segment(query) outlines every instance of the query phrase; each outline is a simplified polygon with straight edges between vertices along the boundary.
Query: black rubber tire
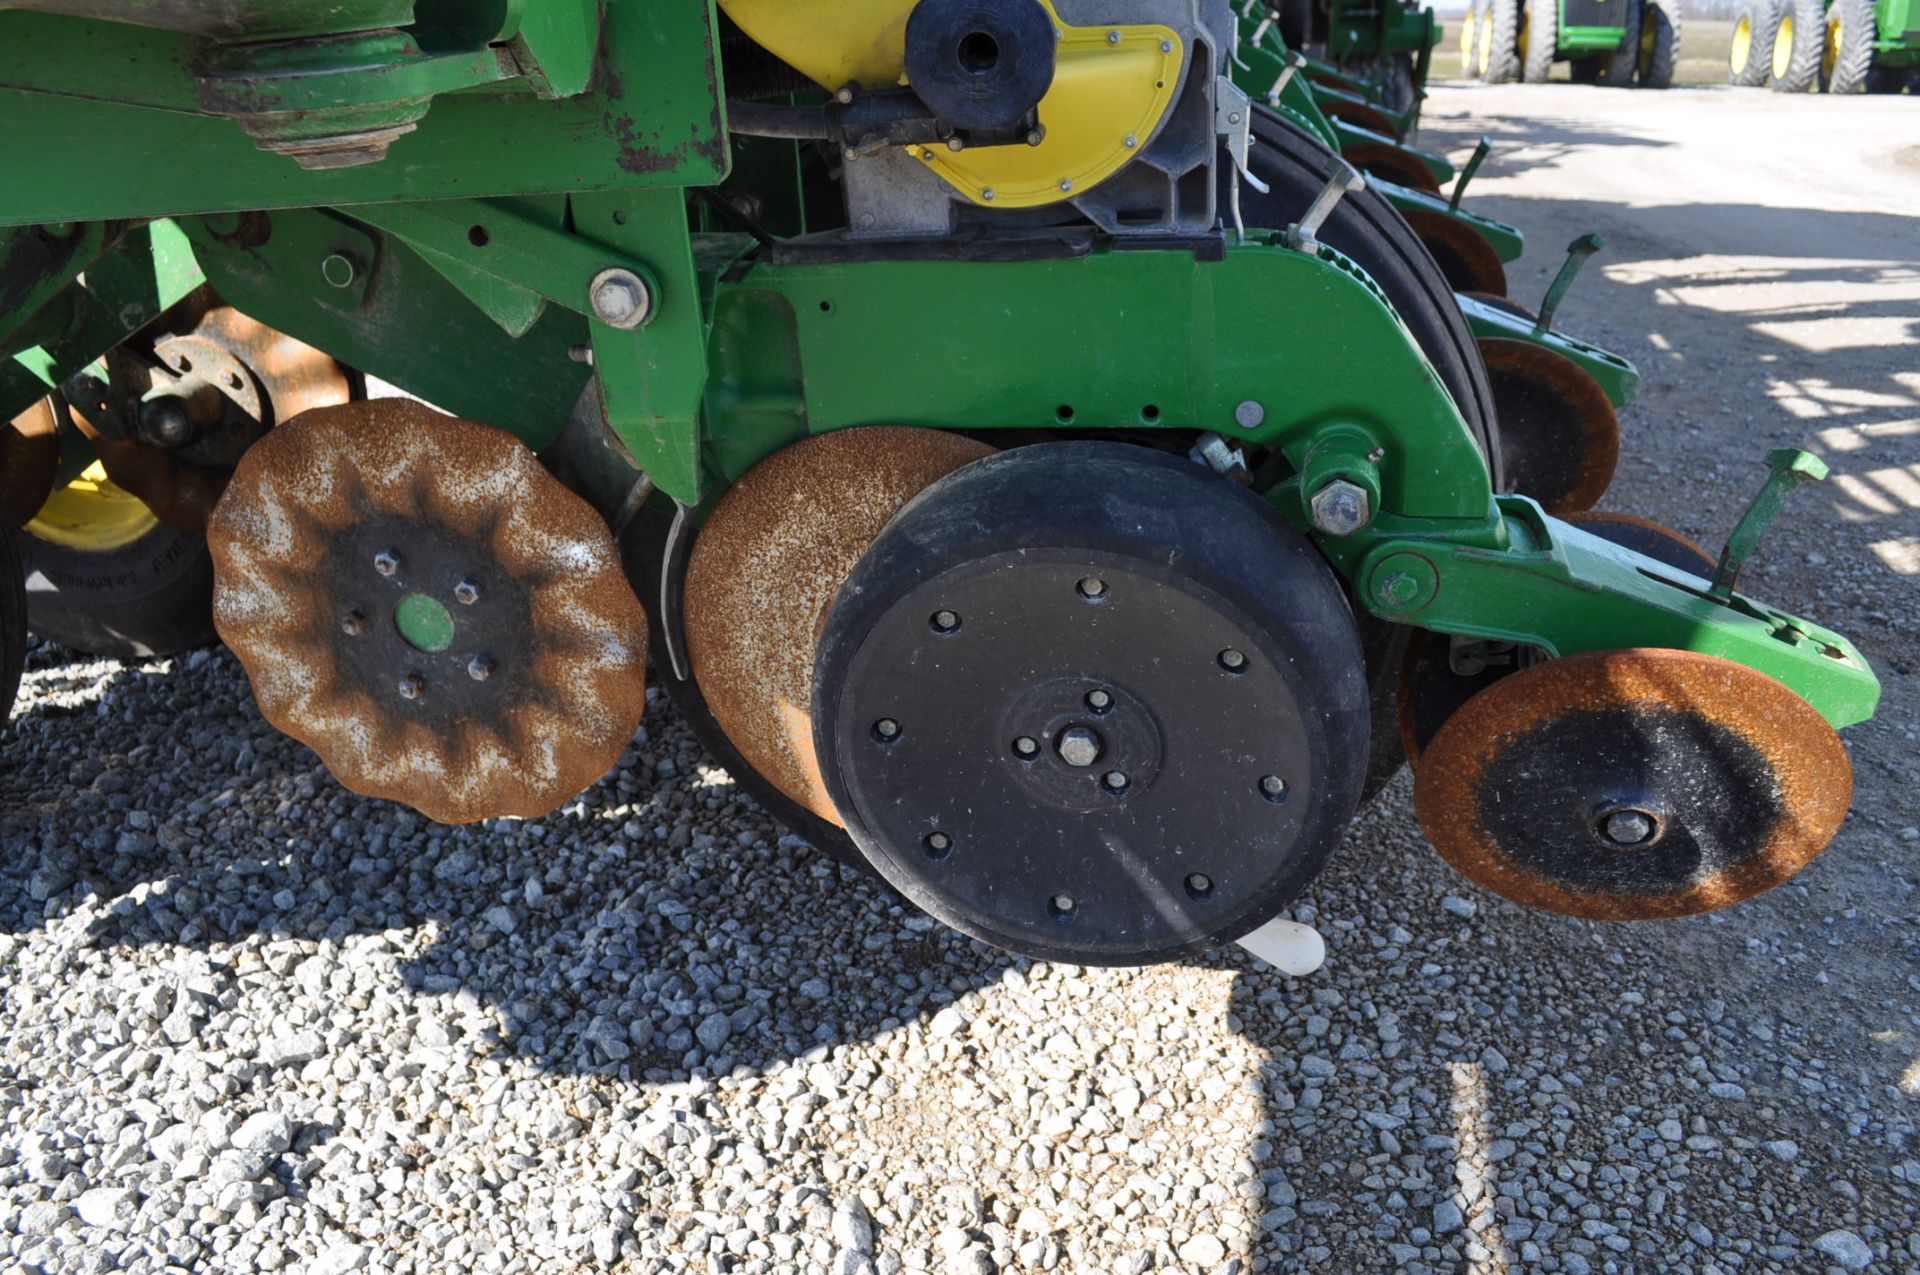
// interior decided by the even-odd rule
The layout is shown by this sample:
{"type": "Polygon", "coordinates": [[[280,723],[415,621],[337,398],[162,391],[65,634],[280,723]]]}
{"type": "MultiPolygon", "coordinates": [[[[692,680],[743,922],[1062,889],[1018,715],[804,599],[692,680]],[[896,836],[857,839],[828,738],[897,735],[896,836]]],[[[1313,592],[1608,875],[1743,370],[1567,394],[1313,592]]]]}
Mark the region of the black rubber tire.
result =
{"type": "Polygon", "coordinates": [[[1599,56],[1600,67],[1596,82],[1611,87],[1630,87],[1634,83],[1637,67],[1640,29],[1642,18],[1642,0],[1627,0],[1621,42],[1610,52],[1599,56]]]}
{"type": "Polygon", "coordinates": [[[1464,25],[1459,47],[1461,61],[1460,76],[1467,79],[1478,78],[1480,74],[1479,45],[1479,29],[1482,10],[1482,0],[1472,0],[1469,9],[1460,20],[1464,25]]]}
{"type": "Polygon", "coordinates": [[[1395,114],[1405,113],[1415,105],[1417,98],[1413,60],[1407,53],[1387,54],[1384,67],[1378,57],[1371,55],[1350,58],[1342,69],[1357,79],[1378,85],[1377,103],[1382,109],[1395,114]]]}
{"type": "Polygon", "coordinates": [[[1639,53],[1636,69],[1637,87],[1652,89],[1666,89],[1672,85],[1680,39],[1682,20],[1677,0],[1643,0],[1639,53]]]}
{"type": "Polygon", "coordinates": [[[170,655],[217,643],[212,617],[213,570],[205,538],[158,525],[137,540],[113,551],[89,552],[54,544],[23,530],[18,537],[19,554],[25,577],[29,626],[35,634],[88,654],[120,658],[143,658],[170,655]]]}
{"type": "Polygon", "coordinates": [[[1783,74],[1778,58],[1772,64],[1775,73],[1771,86],[1775,92],[1796,93],[1812,91],[1818,84],[1824,43],[1825,13],[1821,0],[1789,0],[1776,27],[1776,41],[1787,37],[1785,23],[1791,22],[1791,51],[1783,74]]]}
{"type": "Polygon", "coordinates": [[[1601,56],[1589,55],[1569,60],[1569,80],[1575,84],[1594,85],[1602,82],[1606,64],[1606,58],[1601,56]]]}
{"type": "Polygon", "coordinates": [[[1550,77],[1557,50],[1559,7],[1560,0],[1524,0],[1524,27],[1526,35],[1525,54],[1521,62],[1520,77],[1524,83],[1546,83],[1550,77]]]}
{"type": "Polygon", "coordinates": [[[1505,83],[1517,79],[1521,70],[1518,43],[1522,0],[1489,0],[1492,17],[1491,37],[1484,49],[1480,79],[1489,84],[1505,83]]]}
{"type": "MultiPolygon", "coordinates": [[[[1495,486],[1503,491],[1492,393],[1480,352],[1447,281],[1432,256],[1385,197],[1369,188],[1345,196],[1321,229],[1318,238],[1357,262],[1378,284],[1436,370],[1487,457],[1493,457],[1495,486]]],[[[1331,178],[1333,157],[1317,139],[1262,106],[1255,107],[1251,169],[1272,188],[1265,196],[1243,184],[1242,207],[1247,225],[1280,229],[1293,222],[1331,178]]]]}
{"type": "Polygon", "coordinates": [[[1729,84],[1742,87],[1763,87],[1770,78],[1773,43],[1781,12],[1779,0],[1740,0],[1734,11],[1737,34],[1740,23],[1746,23],[1749,33],[1749,47],[1744,65],[1735,66],[1729,61],[1729,84]]]}
{"type": "MultiPolygon", "coordinates": [[[[745,761],[712,714],[697,682],[690,675],[685,681],[675,675],[669,645],[669,624],[676,626],[671,636],[683,653],[687,650],[679,607],[662,607],[661,578],[672,519],[653,509],[643,509],[620,537],[620,546],[630,582],[648,612],[650,636],[649,665],[655,678],[702,747],[770,817],[836,861],[870,875],[877,875],[846,832],[788,797],[745,761]]],[[[679,561],[673,565],[676,580],[682,580],[694,537],[688,535],[677,545],[679,561]]]]}
{"type": "Polygon", "coordinates": [[[1876,30],[1875,6],[1866,0],[1833,0],[1827,15],[1827,22],[1838,20],[1840,24],[1839,41],[1830,72],[1824,57],[1824,45],[1828,36],[1824,25],[1821,32],[1823,45],[1822,78],[1825,91],[1835,95],[1857,94],[1865,91],[1872,65],[1876,30]]]}
{"type": "MultiPolygon", "coordinates": [[[[910,501],[884,530],[839,590],[821,636],[814,674],[813,723],[823,780],[856,841],[893,885],[924,910],[975,938],[1033,958],[1099,965],[1140,965],[1197,953],[1250,932],[1298,896],[1323,869],[1359,803],[1368,730],[1364,663],[1348,600],[1320,552],[1256,494],[1175,456],[1118,443],[1070,441],[1007,450],[956,469],[910,501]],[[901,601],[932,582],[1009,554],[1052,568],[1085,552],[1116,563],[1115,571],[1171,572],[1199,586],[1245,626],[1241,631],[1287,686],[1303,758],[1287,804],[1299,823],[1286,860],[1264,875],[1262,887],[1215,916],[1161,914],[1167,933],[1125,927],[1070,942],[1041,908],[1019,909],[1020,884],[997,878],[949,888],[927,876],[922,848],[883,830],[903,809],[887,792],[890,763],[872,761],[871,705],[861,705],[860,668],[874,642],[898,619],[901,601]]],[[[1037,872],[1088,873],[1062,841],[1082,818],[1063,814],[1057,826],[1022,824],[1023,862],[1037,872]]],[[[1004,821],[991,777],[968,771],[958,777],[952,794],[980,819],[1004,821]]],[[[1154,826],[1164,811],[1142,817],[1140,829],[1160,842],[1195,835],[1189,828],[1154,826]]],[[[953,692],[936,674],[901,674],[932,697],[953,692]]],[[[1018,625],[1024,601],[992,620],[1001,632],[1018,625]]],[[[1211,758],[1193,757],[1182,764],[1219,773],[1211,758]]],[[[1212,745],[1190,733],[1202,753],[1212,745]]],[[[997,823],[993,844],[1006,845],[997,823]]]]}
{"type": "Polygon", "coordinates": [[[15,701],[22,672],[27,640],[27,606],[21,565],[14,542],[17,534],[0,520],[0,730],[5,728],[15,701]]]}

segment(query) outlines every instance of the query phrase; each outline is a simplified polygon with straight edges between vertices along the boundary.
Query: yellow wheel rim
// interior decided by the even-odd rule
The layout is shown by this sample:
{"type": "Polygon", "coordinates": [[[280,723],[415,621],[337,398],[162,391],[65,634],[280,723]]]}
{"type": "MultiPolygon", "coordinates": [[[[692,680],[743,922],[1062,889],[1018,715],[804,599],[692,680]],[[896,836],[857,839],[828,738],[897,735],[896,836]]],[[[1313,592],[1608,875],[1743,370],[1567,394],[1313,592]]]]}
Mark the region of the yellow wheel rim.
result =
{"type": "Polygon", "coordinates": [[[48,543],[85,552],[106,553],[133,543],[159,525],[155,515],[140,499],[112,483],[100,462],[95,461],[76,479],[54,492],[25,529],[28,534],[48,543]]]}
{"type": "Polygon", "coordinates": [[[1521,24],[1517,42],[1519,56],[1524,63],[1528,53],[1530,33],[1530,20],[1523,9],[1521,24]]]}
{"type": "Polygon", "coordinates": [[[1462,22],[1459,43],[1463,74],[1471,74],[1474,69],[1473,58],[1478,21],[1477,14],[1470,11],[1462,22]]]}
{"type": "Polygon", "coordinates": [[[1752,34],[1751,21],[1743,16],[1737,22],[1733,32],[1730,53],[1730,67],[1732,72],[1737,75],[1745,70],[1751,54],[1752,34]]]}
{"type": "Polygon", "coordinates": [[[1837,65],[1842,37],[1842,19],[1835,15],[1827,21],[1822,60],[1822,74],[1824,79],[1830,80],[1837,65]]]}
{"type": "Polygon", "coordinates": [[[1489,12],[1482,16],[1480,24],[1478,70],[1483,73],[1490,66],[1494,27],[1493,15],[1489,12]]]}
{"type": "Polygon", "coordinates": [[[1786,15],[1781,18],[1774,42],[1772,62],[1772,74],[1775,79],[1784,79],[1791,67],[1794,39],[1794,21],[1792,15],[1786,15]]]}

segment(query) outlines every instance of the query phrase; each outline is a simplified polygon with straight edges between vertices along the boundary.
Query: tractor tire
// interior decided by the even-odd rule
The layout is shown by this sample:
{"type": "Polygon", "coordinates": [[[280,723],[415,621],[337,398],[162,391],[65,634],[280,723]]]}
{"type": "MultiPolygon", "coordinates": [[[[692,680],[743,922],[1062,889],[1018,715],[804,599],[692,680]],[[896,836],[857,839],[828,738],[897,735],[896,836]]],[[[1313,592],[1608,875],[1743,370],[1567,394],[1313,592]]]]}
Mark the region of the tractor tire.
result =
{"type": "Polygon", "coordinates": [[[1874,65],[1869,69],[1865,84],[1865,93],[1877,95],[1897,95],[1910,87],[1920,93],[1920,75],[1909,68],[1874,65]]]}
{"type": "Polygon", "coordinates": [[[1621,41],[1612,52],[1597,57],[1600,68],[1597,82],[1608,86],[1625,88],[1633,85],[1636,76],[1643,14],[1642,0],[1627,0],[1621,41]]]}
{"type": "Polygon", "coordinates": [[[1476,78],[1480,75],[1479,48],[1479,33],[1482,10],[1481,0],[1472,0],[1470,7],[1461,20],[1462,26],[1459,42],[1460,64],[1459,74],[1463,78],[1476,78]]]}
{"type": "Polygon", "coordinates": [[[1504,83],[1517,79],[1520,72],[1519,38],[1522,0],[1489,0],[1487,13],[1483,15],[1481,55],[1482,59],[1481,80],[1490,84],[1504,83]]]}
{"type": "Polygon", "coordinates": [[[127,543],[54,541],[37,518],[18,534],[20,560],[25,580],[29,626],[35,634],[90,655],[120,658],[144,658],[171,655],[217,642],[212,616],[213,567],[204,536],[190,535],[156,522],[127,543]]]}
{"type": "Polygon", "coordinates": [[[1677,0],[1643,0],[1636,74],[1638,87],[1660,89],[1671,87],[1677,59],[1682,21],[1677,0]]]}
{"type": "Polygon", "coordinates": [[[1729,83],[1734,86],[1751,87],[1765,86],[1772,73],[1771,54],[1774,36],[1783,12],[1780,0],[1741,0],[1735,11],[1735,25],[1729,56],[1729,83]]]}
{"type": "Polygon", "coordinates": [[[1864,91],[1873,62],[1874,45],[1877,33],[1874,5],[1867,0],[1834,0],[1828,10],[1822,32],[1821,82],[1826,92],[1833,95],[1856,94],[1864,91]]]}
{"type": "Polygon", "coordinates": [[[1550,77],[1557,49],[1559,0],[1525,0],[1525,10],[1520,42],[1522,51],[1521,78],[1524,83],[1546,83],[1550,77]]]}
{"type": "Polygon", "coordinates": [[[1826,19],[1821,0],[1787,0],[1776,29],[1771,62],[1773,77],[1771,87],[1775,92],[1798,93],[1811,91],[1817,85],[1822,60],[1826,19]]]}
{"type": "Polygon", "coordinates": [[[1574,84],[1594,85],[1602,82],[1607,60],[1604,56],[1590,56],[1569,60],[1569,78],[1574,84]]]}

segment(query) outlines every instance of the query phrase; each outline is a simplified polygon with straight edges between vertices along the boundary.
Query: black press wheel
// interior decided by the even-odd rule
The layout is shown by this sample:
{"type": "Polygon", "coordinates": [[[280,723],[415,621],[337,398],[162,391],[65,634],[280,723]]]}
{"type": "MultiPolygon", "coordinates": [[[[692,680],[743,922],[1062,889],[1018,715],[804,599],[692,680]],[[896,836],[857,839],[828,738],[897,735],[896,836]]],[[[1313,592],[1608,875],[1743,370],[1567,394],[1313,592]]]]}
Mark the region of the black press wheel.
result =
{"type": "Polygon", "coordinates": [[[1021,448],[972,463],[940,480],[898,513],[841,588],[819,644],[813,710],[816,748],[826,785],[855,842],[887,879],[935,917],[984,941],[1036,958],[1109,965],[1152,964],[1238,937],[1268,920],[1320,871],[1357,805],[1367,745],[1367,686],[1354,621],[1337,579],[1310,543],[1248,490],[1179,458],[1123,444],[1067,442],[1021,448]]]}
{"type": "Polygon", "coordinates": [[[161,524],[133,497],[116,489],[103,494],[96,485],[80,492],[78,483],[60,493],[18,535],[20,563],[24,572],[30,628],[39,635],[88,654],[121,658],[166,656],[217,642],[211,616],[212,568],[205,537],[181,532],[161,524]],[[63,521],[58,511],[70,505],[85,511],[63,521]]]}

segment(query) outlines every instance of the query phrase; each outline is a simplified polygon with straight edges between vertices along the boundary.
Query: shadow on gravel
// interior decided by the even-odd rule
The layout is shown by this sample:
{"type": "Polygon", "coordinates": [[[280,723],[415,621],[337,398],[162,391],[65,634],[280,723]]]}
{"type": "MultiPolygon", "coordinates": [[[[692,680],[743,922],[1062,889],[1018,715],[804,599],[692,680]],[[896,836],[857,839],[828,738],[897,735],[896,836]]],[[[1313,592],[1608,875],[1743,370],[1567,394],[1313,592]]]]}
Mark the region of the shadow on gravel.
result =
{"type": "Polygon", "coordinates": [[[1488,114],[1470,120],[1423,119],[1414,143],[1426,149],[1443,153],[1460,148],[1472,148],[1483,135],[1491,137],[1495,146],[1479,173],[1479,177],[1512,176],[1536,167],[1548,167],[1596,146],[1656,149],[1673,146],[1672,142],[1644,133],[1622,129],[1617,125],[1488,114]]]}

